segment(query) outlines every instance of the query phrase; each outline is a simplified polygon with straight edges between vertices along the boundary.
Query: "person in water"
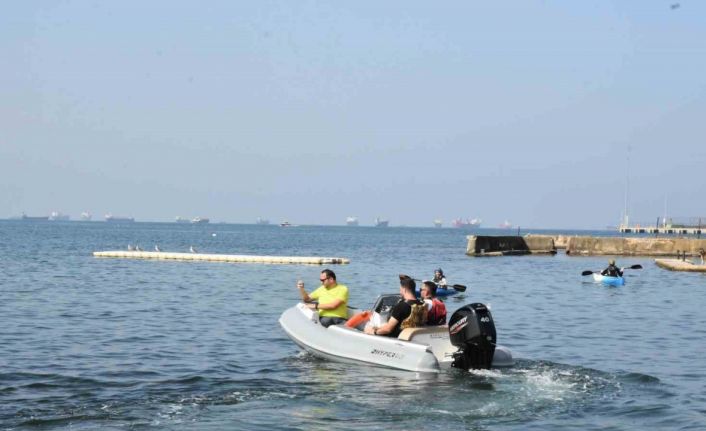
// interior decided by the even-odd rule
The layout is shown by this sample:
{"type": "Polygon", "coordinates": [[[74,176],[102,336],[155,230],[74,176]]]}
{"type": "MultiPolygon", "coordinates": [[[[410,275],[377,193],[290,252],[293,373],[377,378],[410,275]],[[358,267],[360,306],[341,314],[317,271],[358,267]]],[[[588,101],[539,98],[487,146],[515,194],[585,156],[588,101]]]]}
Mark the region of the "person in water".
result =
{"type": "Polygon", "coordinates": [[[437,285],[433,282],[429,281],[424,281],[420,290],[422,298],[427,306],[428,310],[426,324],[429,325],[445,325],[447,314],[445,304],[439,299],[436,296],[437,285]]]}
{"type": "Polygon", "coordinates": [[[440,287],[444,289],[448,288],[447,287],[447,282],[442,269],[440,268],[439,268],[435,270],[434,277],[432,280],[435,283],[440,287]]]}
{"type": "Polygon", "coordinates": [[[409,327],[418,327],[423,326],[426,321],[427,309],[426,305],[417,299],[415,293],[416,285],[413,279],[405,275],[400,275],[400,294],[403,299],[392,308],[389,320],[384,324],[378,327],[371,325],[365,326],[365,333],[373,335],[380,335],[394,337],[398,337],[402,329],[409,327]]]}
{"type": "Polygon", "coordinates": [[[340,324],[345,322],[347,318],[348,287],[337,282],[335,273],[327,268],[320,272],[320,279],[321,285],[309,295],[304,288],[304,282],[300,280],[296,284],[302,299],[310,309],[318,310],[320,323],[325,327],[335,324],[340,324]],[[309,303],[315,300],[319,301],[315,303],[309,303]]]}
{"type": "Polygon", "coordinates": [[[609,266],[601,272],[601,275],[605,276],[618,277],[622,277],[623,275],[623,271],[619,268],[616,265],[616,263],[614,259],[610,259],[612,260],[609,260],[609,266]]]}

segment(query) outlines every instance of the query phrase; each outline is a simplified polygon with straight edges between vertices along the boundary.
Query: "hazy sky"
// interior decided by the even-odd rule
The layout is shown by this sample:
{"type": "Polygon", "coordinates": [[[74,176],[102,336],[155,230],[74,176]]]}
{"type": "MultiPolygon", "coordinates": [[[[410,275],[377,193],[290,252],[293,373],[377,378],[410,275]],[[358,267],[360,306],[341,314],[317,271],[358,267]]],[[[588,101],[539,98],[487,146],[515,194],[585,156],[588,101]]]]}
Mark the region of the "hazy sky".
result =
{"type": "Polygon", "coordinates": [[[405,1],[254,1],[247,2],[101,1],[5,1],[0,16],[0,217],[61,211],[75,218],[84,210],[100,219],[109,212],[142,220],[171,221],[176,216],[208,216],[213,221],[252,222],[258,217],[301,224],[343,224],[347,216],[357,216],[364,225],[380,215],[392,224],[430,226],[435,218],[480,217],[488,228],[505,221],[528,228],[598,228],[618,224],[625,205],[625,189],[629,182],[629,214],[633,220],[653,221],[666,210],[672,216],[706,216],[706,1],[672,1],[574,1],[548,0],[429,2],[405,1]]]}

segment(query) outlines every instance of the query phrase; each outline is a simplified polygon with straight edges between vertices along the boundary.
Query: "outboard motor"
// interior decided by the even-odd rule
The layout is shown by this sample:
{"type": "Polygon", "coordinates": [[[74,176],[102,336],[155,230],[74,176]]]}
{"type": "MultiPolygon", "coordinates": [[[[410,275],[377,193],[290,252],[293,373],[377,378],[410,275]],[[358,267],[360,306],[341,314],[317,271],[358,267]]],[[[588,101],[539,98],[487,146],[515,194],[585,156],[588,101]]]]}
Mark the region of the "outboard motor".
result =
{"type": "Polygon", "coordinates": [[[496,343],[496,331],[490,311],[483,303],[474,303],[464,306],[455,311],[448,322],[450,341],[454,346],[458,347],[458,351],[453,354],[452,366],[466,370],[471,369],[489,369],[492,364],[496,343]]]}

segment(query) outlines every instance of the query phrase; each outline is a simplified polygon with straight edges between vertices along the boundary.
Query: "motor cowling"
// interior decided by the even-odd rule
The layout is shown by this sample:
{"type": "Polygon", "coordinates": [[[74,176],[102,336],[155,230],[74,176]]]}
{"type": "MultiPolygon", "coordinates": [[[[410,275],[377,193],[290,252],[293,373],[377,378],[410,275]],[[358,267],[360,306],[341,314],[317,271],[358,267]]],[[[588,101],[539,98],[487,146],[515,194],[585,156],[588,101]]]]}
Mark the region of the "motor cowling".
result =
{"type": "Polygon", "coordinates": [[[448,322],[450,341],[454,346],[458,347],[458,351],[453,354],[452,367],[464,369],[487,369],[491,367],[496,344],[496,331],[493,319],[489,309],[483,303],[473,303],[464,306],[455,311],[448,322]]]}

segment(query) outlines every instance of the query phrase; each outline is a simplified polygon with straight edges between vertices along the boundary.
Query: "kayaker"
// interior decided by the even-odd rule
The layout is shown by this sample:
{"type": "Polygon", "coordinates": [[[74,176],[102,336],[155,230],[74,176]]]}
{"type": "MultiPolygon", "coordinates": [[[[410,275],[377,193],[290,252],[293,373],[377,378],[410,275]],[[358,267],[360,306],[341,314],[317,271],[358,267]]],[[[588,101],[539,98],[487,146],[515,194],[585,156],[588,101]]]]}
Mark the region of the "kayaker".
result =
{"type": "Polygon", "coordinates": [[[608,261],[609,265],[609,266],[601,272],[601,275],[605,276],[618,277],[622,277],[623,275],[623,271],[619,268],[616,265],[616,260],[612,259],[608,261]]]}
{"type": "Polygon", "coordinates": [[[418,327],[423,326],[426,321],[427,309],[426,305],[415,297],[416,284],[413,279],[405,275],[400,275],[400,294],[403,299],[392,308],[390,317],[388,321],[380,327],[376,327],[369,325],[365,327],[365,333],[373,335],[381,335],[393,337],[398,337],[401,330],[410,327],[418,327]]]}
{"type": "Polygon", "coordinates": [[[440,287],[444,289],[448,288],[447,287],[447,282],[442,269],[438,268],[439,269],[436,269],[434,273],[434,278],[431,280],[435,283],[440,287]]]}
{"type": "Polygon", "coordinates": [[[423,284],[421,288],[421,295],[428,309],[426,325],[446,325],[446,308],[444,303],[439,299],[436,296],[437,285],[433,282],[429,281],[423,281],[423,284]]]}
{"type": "Polygon", "coordinates": [[[296,284],[302,299],[308,307],[319,312],[319,321],[325,327],[336,324],[341,324],[345,322],[347,318],[348,286],[337,283],[336,276],[334,272],[328,269],[323,269],[320,274],[320,278],[321,286],[308,295],[304,288],[304,282],[300,280],[296,284]],[[318,303],[309,303],[316,299],[318,303]]]}

